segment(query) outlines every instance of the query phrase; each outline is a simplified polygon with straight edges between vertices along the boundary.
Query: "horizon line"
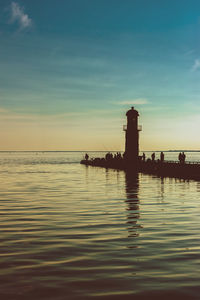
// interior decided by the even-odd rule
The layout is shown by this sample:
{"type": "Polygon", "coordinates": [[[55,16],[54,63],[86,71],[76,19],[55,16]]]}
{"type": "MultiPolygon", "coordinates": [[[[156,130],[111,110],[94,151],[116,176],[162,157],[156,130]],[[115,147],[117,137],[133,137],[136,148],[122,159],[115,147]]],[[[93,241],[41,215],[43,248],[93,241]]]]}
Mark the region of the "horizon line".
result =
{"type": "MultiPolygon", "coordinates": [[[[125,151],[119,150],[0,150],[0,152],[123,152],[125,151]]],[[[170,150],[141,150],[138,152],[183,152],[200,152],[200,148],[199,150],[191,149],[188,150],[184,149],[172,149],[174,150],[168,149],[170,150]]]]}

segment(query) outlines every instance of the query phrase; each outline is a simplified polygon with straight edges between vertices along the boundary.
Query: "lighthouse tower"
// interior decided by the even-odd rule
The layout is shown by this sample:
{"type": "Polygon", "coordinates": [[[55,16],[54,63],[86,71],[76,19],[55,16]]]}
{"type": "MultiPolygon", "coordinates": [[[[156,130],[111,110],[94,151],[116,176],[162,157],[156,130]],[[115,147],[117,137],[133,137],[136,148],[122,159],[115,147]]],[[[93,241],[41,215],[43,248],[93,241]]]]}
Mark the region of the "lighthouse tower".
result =
{"type": "Polygon", "coordinates": [[[139,132],[141,129],[142,128],[138,127],[138,119],[139,113],[133,107],[129,110],[128,110],[126,114],[127,118],[127,126],[124,127],[124,131],[126,132],[125,143],[125,158],[128,162],[137,163],[138,159],[139,151],[139,132]]]}

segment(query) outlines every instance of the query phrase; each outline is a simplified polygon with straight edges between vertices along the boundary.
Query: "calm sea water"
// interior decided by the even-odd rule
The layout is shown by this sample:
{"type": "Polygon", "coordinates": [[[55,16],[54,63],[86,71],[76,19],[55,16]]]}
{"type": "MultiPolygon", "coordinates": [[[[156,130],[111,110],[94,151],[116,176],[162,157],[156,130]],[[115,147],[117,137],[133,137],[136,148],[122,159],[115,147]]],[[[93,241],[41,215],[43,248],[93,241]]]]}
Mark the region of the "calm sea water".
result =
{"type": "MultiPolygon", "coordinates": [[[[135,177],[120,171],[89,167],[78,164],[83,155],[81,152],[0,152],[0,227],[1,231],[0,242],[0,299],[101,299],[180,299],[200,299],[200,182],[179,180],[167,178],[163,179],[153,176],[141,174],[135,177]]],[[[186,153],[189,160],[200,161],[200,153],[186,153]]],[[[176,159],[179,153],[165,153],[167,159],[176,159]]],[[[89,153],[93,156],[103,155],[89,153]]]]}

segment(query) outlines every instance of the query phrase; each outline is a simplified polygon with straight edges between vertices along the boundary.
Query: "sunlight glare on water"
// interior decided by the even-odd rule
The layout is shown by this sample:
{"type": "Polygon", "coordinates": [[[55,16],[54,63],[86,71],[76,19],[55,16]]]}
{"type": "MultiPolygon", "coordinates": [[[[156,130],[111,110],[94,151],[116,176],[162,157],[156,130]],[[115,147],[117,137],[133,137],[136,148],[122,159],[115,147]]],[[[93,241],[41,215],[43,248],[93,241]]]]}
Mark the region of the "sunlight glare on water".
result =
{"type": "MultiPolygon", "coordinates": [[[[200,182],[157,177],[143,174],[135,176],[119,171],[80,165],[83,153],[79,152],[0,152],[0,220],[1,232],[0,255],[0,299],[134,299],[146,299],[151,296],[155,299],[165,298],[199,299],[200,285],[200,182]]],[[[190,157],[199,160],[200,153],[191,153],[190,157]]],[[[171,157],[178,155],[171,153],[171,157]]]]}

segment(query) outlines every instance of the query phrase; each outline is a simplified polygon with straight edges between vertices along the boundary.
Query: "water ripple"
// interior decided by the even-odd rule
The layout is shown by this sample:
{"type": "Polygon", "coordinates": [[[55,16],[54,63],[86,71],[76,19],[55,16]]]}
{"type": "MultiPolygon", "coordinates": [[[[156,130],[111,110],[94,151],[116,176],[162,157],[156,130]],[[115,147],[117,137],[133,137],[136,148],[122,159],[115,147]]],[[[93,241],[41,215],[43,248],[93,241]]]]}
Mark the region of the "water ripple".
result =
{"type": "Polygon", "coordinates": [[[199,267],[200,261],[200,206],[199,195],[200,189],[199,182],[162,178],[141,174],[135,177],[120,171],[97,168],[85,167],[78,163],[82,157],[82,153],[20,153],[9,153],[5,152],[0,159],[1,170],[0,175],[0,226],[1,230],[0,245],[0,291],[1,299],[52,299],[57,300],[72,299],[162,299],[199,299],[200,289],[199,285],[200,279],[199,267]]]}

